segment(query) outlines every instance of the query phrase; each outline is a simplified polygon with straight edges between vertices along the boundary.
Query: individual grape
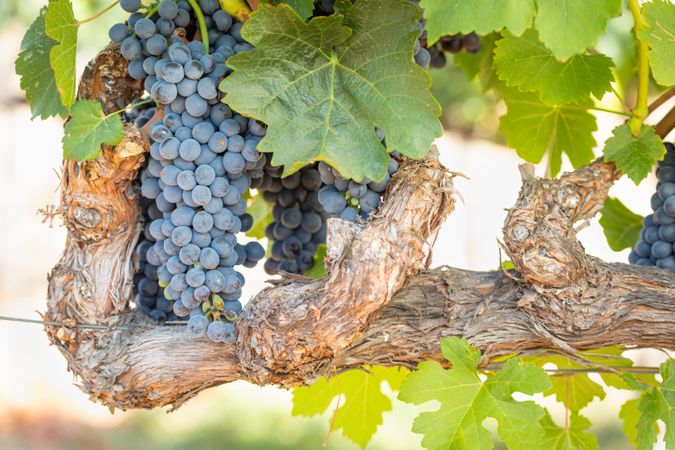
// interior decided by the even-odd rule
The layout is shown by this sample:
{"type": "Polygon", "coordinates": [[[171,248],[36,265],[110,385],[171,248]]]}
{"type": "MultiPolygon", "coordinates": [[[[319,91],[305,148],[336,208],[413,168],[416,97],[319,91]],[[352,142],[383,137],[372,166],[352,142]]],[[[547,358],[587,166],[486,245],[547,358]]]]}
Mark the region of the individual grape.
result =
{"type": "Polygon", "coordinates": [[[123,23],[117,23],[112,26],[109,30],[109,37],[111,41],[116,42],[121,42],[129,36],[129,30],[127,25],[123,23]]]}
{"type": "Polygon", "coordinates": [[[157,12],[161,18],[169,20],[174,19],[178,13],[179,8],[173,0],[163,0],[159,3],[157,12]]]}
{"type": "Polygon", "coordinates": [[[206,205],[210,201],[212,197],[211,191],[207,186],[197,185],[192,191],[192,199],[197,205],[202,206],[206,205]]]}
{"type": "Polygon", "coordinates": [[[651,247],[651,256],[656,259],[666,258],[671,255],[673,248],[671,243],[662,241],[658,241],[654,242],[651,247]]]}
{"type": "Polygon", "coordinates": [[[134,13],[139,10],[139,9],[141,5],[141,0],[120,0],[120,5],[123,10],[130,13],[134,13]]]}
{"type": "Polygon", "coordinates": [[[667,197],[663,203],[663,210],[668,216],[675,217],[675,195],[670,195],[672,196],[667,197]]]}
{"type": "Polygon", "coordinates": [[[206,144],[214,133],[215,129],[211,123],[207,121],[203,121],[195,125],[192,130],[193,138],[202,144],[206,144]]]}
{"type": "Polygon", "coordinates": [[[245,245],[246,255],[247,253],[247,259],[252,260],[257,262],[262,259],[265,255],[265,251],[263,247],[257,242],[250,242],[245,245]]]}
{"type": "Polygon", "coordinates": [[[355,208],[351,207],[346,207],[340,214],[340,218],[348,221],[355,222],[357,218],[358,214],[355,208]]]}
{"type": "Polygon", "coordinates": [[[197,90],[199,95],[204,99],[209,100],[214,99],[218,96],[218,91],[216,81],[211,78],[203,78],[199,80],[197,90]]]}
{"type": "Polygon", "coordinates": [[[197,268],[193,268],[188,270],[186,274],[186,281],[189,286],[196,289],[203,285],[205,281],[205,274],[203,270],[197,268]]]}
{"type": "Polygon", "coordinates": [[[146,45],[147,52],[152,55],[158,56],[162,54],[166,50],[167,46],[167,42],[165,37],[161,35],[154,35],[147,40],[146,45]]]}
{"type": "Polygon", "coordinates": [[[195,161],[199,156],[201,152],[201,145],[196,140],[192,139],[187,139],[180,143],[178,151],[179,156],[187,161],[195,161]]]}
{"type": "Polygon", "coordinates": [[[207,112],[208,108],[208,104],[206,100],[201,96],[197,93],[196,93],[186,98],[185,105],[186,111],[190,114],[195,117],[201,117],[207,112]]]}
{"type": "Polygon", "coordinates": [[[133,37],[126,37],[121,43],[120,47],[120,51],[123,57],[129,61],[130,61],[142,58],[142,47],[140,42],[137,38],[133,37]]]}
{"type": "Polygon", "coordinates": [[[191,52],[188,46],[182,43],[178,42],[171,45],[168,50],[168,55],[172,62],[176,62],[182,65],[186,64],[187,62],[191,60],[191,52]]]}
{"type": "Polygon", "coordinates": [[[147,18],[142,18],[135,23],[134,27],[134,31],[137,36],[143,39],[149,38],[154,35],[156,31],[156,27],[154,22],[147,18]]]}
{"type": "Polygon", "coordinates": [[[202,336],[206,334],[206,331],[208,327],[209,323],[208,319],[203,315],[195,315],[190,317],[187,324],[187,329],[192,333],[196,335],[202,336]]]}
{"type": "Polygon", "coordinates": [[[199,211],[194,215],[192,223],[192,228],[199,233],[208,233],[212,229],[214,224],[214,220],[212,215],[205,211],[199,211]]]}
{"type": "Polygon", "coordinates": [[[153,86],[151,94],[155,100],[164,105],[169,104],[176,99],[178,94],[176,86],[177,85],[161,80],[156,83],[153,86]]]}
{"type": "Polygon", "coordinates": [[[216,342],[234,343],[236,340],[236,334],[234,325],[230,323],[226,323],[219,321],[214,321],[209,324],[207,330],[207,335],[210,340],[216,342]]]}

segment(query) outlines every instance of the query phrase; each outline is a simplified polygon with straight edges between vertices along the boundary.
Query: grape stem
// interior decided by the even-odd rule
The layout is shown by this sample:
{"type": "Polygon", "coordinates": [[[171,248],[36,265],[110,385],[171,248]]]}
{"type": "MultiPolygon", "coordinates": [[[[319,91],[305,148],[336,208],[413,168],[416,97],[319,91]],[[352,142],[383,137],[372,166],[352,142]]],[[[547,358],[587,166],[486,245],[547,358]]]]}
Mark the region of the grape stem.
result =
{"type": "Polygon", "coordinates": [[[119,0],[115,0],[114,2],[105,8],[94,15],[88,18],[81,20],[78,21],[78,25],[80,25],[94,20],[101,16],[116,6],[119,2],[119,0]]]}
{"type": "Polygon", "coordinates": [[[119,110],[106,115],[105,117],[106,119],[110,117],[115,115],[120,114],[134,107],[144,105],[153,102],[154,104],[155,100],[151,98],[137,103],[132,103],[126,106],[126,107],[119,110]]]}
{"type": "Polygon", "coordinates": [[[648,55],[649,49],[648,44],[639,38],[640,30],[646,26],[638,0],[629,0],[629,5],[634,21],[634,32],[635,36],[638,41],[638,87],[636,104],[632,111],[632,116],[628,124],[632,134],[635,137],[639,136],[640,130],[648,113],[648,97],[649,79],[650,73],[648,55]]]}
{"type": "Polygon", "coordinates": [[[195,13],[199,27],[202,41],[204,45],[206,54],[210,53],[209,52],[209,44],[208,31],[204,17],[203,13],[196,0],[187,0],[193,9],[195,13]]]}

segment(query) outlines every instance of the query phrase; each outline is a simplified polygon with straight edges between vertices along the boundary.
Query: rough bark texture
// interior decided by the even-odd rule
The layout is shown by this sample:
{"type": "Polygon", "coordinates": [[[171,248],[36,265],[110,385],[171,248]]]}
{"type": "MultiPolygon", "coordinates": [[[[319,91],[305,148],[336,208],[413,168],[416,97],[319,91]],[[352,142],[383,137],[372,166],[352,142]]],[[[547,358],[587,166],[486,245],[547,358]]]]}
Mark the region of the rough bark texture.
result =
{"type": "MultiPolygon", "coordinates": [[[[85,392],[110,407],[129,408],[180,404],[205,388],[240,379],[260,384],[299,385],[334,370],[369,364],[399,364],[412,366],[425,359],[440,359],[438,342],[442,336],[463,336],[482,350],[487,358],[513,353],[552,349],[570,352],[615,344],[675,349],[675,271],[605,263],[587,255],[575,236],[574,223],[591,217],[600,209],[609,188],[618,175],[614,165],[598,162],[555,180],[538,180],[525,168],[523,189],[504,226],[504,243],[517,271],[475,272],[446,268],[428,271],[432,243],[441,223],[453,209],[452,175],[431,156],[428,160],[404,162],[386,192],[384,206],[365,224],[354,225],[338,220],[329,220],[328,277],[317,281],[295,276],[260,292],[245,309],[239,321],[237,345],[216,344],[189,334],[183,327],[158,325],[128,308],[134,268],[133,249],[141,229],[136,201],[138,193],[134,180],[148,146],[137,129],[129,127],[124,141],[115,148],[106,148],[95,162],[64,162],[61,210],[69,232],[63,256],[50,275],[47,318],[69,324],[63,327],[46,327],[50,339],[63,353],[85,392]],[[107,324],[108,330],[93,330],[70,326],[79,323],[107,324]]],[[[124,78],[126,64],[109,48],[90,65],[80,88],[80,98],[99,98],[109,111],[139,95],[136,86],[124,78]]]]}

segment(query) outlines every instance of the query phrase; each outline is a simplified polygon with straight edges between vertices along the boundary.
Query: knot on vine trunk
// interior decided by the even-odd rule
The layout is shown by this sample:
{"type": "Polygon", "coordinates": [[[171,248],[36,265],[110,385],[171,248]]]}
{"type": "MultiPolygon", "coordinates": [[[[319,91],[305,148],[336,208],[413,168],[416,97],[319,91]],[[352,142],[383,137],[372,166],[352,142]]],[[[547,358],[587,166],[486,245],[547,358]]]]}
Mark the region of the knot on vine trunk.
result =
{"type": "Polygon", "coordinates": [[[504,241],[509,255],[520,274],[536,288],[545,289],[571,288],[588,277],[588,260],[583,247],[577,239],[574,224],[578,221],[592,216],[602,207],[608,191],[618,174],[613,165],[598,161],[574,172],[562,175],[559,180],[539,179],[534,176],[532,165],[521,166],[523,185],[515,206],[510,210],[504,225],[504,241]]]}

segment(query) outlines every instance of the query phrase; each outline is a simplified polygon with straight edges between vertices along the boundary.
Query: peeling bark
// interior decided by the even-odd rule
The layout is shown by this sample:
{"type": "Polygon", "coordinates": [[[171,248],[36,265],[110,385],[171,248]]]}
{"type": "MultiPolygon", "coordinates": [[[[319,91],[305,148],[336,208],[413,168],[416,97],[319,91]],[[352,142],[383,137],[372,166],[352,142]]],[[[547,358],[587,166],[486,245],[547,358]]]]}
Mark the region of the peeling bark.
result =
{"type": "MultiPolygon", "coordinates": [[[[260,292],[246,307],[238,323],[238,339],[235,345],[217,344],[190,334],[184,327],[161,326],[128,307],[134,270],[133,250],[141,230],[135,178],[148,146],[138,129],[128,127],[125,139],[115,148],[105,148],[97,161],[80,163],[64,162],[61,208],[69,234],[63,256],[50,275],[46,318],[70,325],[45,328],[50,339],[64,355],[87,394],[112,408],[148,408],[170,404],[177,406],[207,387],[238,380],[289,387],[309,382],[334,370],[372,364],[413,366],[424,359],[440,359],[439,338],[446,336],[463,336],[482,350],[486,359],[507,354],[553,349],[571,352],[611,345],[675,349],[675,271],[606,263],[587,255],[575,236],[575,222],[590,218],[599,210],[618,172],[612,164],[597,162],[555,180],[536,179],[524,168],[524,186],[504,225],[504,244],[517,269],[511,272],[473,272],[442,267],[428,272],[432,243],[441,224],[454,208],[451,174],[432,157],[423,161],[406,161],[391,182],[380,211],[365,224],[352,224],[331,218],[328,229],[328,277],[318,281],[296,276],[260,292]],[[92,330],[70,326],[79,323],[107,324],[109,330],[92,330]]],[[[107,110],[120,108],[139,93],[125,77],[126,67],[108,48],[89,67],[80,88],[80,97],[101,99],[107,110]]]]}

